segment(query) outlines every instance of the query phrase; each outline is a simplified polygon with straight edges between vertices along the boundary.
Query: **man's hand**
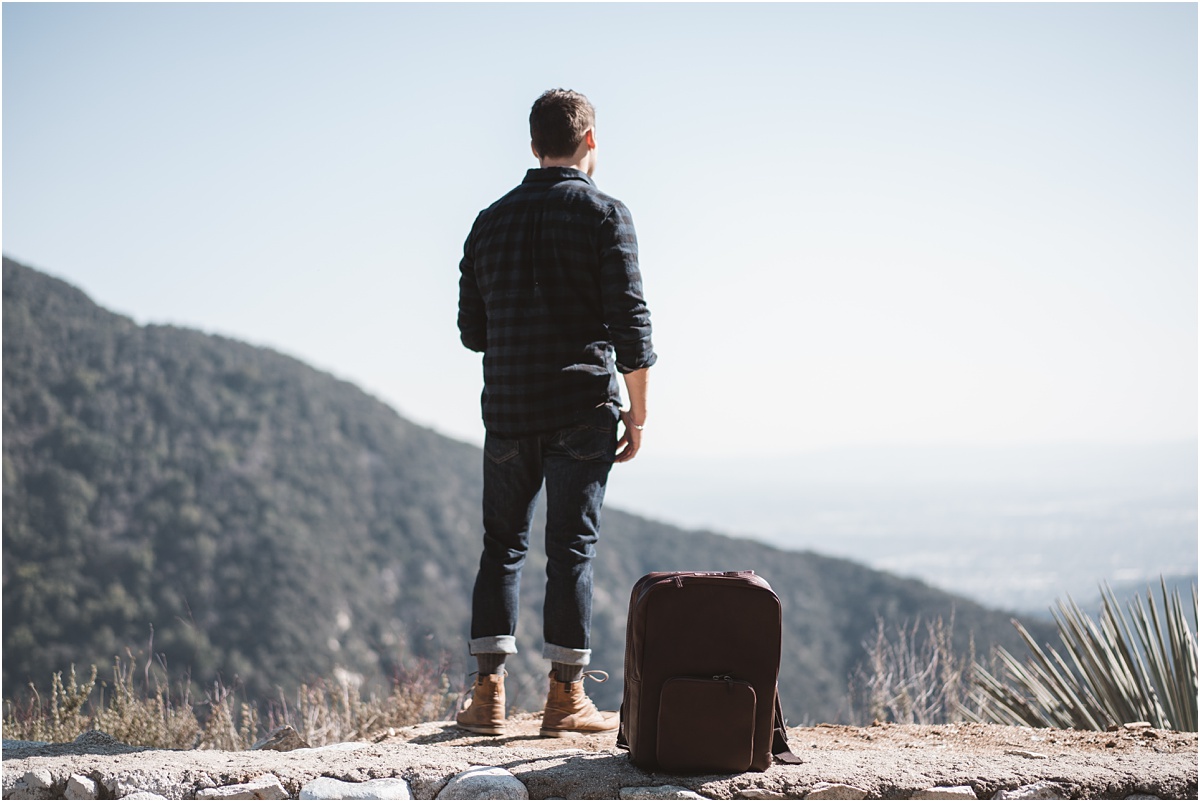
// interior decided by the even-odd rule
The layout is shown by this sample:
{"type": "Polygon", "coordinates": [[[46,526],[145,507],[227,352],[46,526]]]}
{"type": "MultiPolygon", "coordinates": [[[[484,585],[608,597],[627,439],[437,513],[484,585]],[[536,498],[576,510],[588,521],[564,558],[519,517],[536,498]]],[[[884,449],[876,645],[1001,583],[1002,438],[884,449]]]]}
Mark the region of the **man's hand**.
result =
{"type": "Polygon", "coordinates": [[[647,413],[647,389],[649,368],[644,368],[623,375],[630,401],[629,408],[620,412],[621,421],[624,425],[624,432],[617,445],[618,450],[615,459],[617,463],[633,460],[640,448],[643,433],[641,427],[645,425],[647,413]]]}
{"type": "Polygon", "coordinates": [[[620,463],[632,460],[640,448],[643,431],[633,423],[633,415],[631,410],[620,410],[620,417],[623,424],[624,431],[617,445],[617,451],[614,462],[620,463]]]}

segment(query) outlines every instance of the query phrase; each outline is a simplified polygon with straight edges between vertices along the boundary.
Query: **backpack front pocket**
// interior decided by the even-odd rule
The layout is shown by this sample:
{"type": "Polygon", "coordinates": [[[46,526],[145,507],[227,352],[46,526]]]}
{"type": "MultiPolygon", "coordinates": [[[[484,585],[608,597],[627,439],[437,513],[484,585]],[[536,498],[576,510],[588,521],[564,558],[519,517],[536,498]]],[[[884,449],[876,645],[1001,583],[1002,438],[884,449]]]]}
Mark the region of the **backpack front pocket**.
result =
{"type": "Polygon", "coordinates": [[[751,683],[719,675],[714,677],[674,677],[664,683],[660,697],[657,726],[657,762],[664,770],[680,773],[716,772],[741,772],[749,770],[753,761],[756,694],[751,683]]]}

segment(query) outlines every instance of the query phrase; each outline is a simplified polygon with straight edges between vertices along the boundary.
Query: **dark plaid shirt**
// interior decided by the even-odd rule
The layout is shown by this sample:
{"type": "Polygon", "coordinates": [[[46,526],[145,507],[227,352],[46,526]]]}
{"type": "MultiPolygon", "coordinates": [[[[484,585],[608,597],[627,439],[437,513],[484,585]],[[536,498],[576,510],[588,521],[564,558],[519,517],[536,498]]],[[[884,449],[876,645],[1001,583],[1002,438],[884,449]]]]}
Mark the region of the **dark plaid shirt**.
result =
{"type": "Polygon", "coordinates": [[[513,436],[542,433],[570,425],[596,406],[621,399],[615,371],[625,373],[651,366],[656,359],[651,342],[650,314],[643,298],[635,232],[630,212],[621,202],[600,192],[589,176],[573,168],[552,167],[529,170],[521,184],[479,214],[466,241],[461,265],[458,325],[464,346],[484,354],[483,421],[489,433],[513,436]]]}

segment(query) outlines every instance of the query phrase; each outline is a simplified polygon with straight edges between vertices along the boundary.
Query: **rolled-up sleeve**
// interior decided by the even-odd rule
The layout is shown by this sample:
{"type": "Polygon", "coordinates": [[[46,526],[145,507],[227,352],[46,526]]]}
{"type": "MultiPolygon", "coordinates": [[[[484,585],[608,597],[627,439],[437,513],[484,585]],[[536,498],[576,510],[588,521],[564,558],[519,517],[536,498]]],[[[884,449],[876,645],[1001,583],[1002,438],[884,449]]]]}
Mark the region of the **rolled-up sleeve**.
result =
{"type": "Polygon", "coordinates": [[[473,351],[480,352],[485,351],[487,338],[486,331],[486,310],[476,277],[471,249],[471,236],[469,235],[464,245],[464,253],[460,265],[458,323],[462,345],[473,351]]]}
{"type": "Polygon", "coordinates": [[[658,360],[652,344],[650,314],[644,299],[638,256],[636,235],[631,214],[619,201],[614,203],[601,225],[600,242],[600,286],[604,317],[615,352],[616,367],[623,374],[652,366],[658,360]]]}

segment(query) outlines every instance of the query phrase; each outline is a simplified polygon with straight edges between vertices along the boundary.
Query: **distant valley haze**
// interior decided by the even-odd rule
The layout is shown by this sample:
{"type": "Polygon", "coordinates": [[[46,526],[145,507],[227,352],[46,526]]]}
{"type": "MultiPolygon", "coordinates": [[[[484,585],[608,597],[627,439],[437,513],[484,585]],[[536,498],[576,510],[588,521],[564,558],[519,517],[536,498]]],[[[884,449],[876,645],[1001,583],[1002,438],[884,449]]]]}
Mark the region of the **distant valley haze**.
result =
{"type": "Polygon", "coordinates": [[[1091,600],[1103,582],[1122,587],[1156,582],[1158,576],[1195,576],[1197,561],[1197,443],[1185,441],[1150,445],[1071,445],[960,447],[865,447],[815,450],[791,455],[736,458],[649,459],[630,466],[614,482],[609,499],[631,511],[690,527],[704,527],[793,549],[808,549],[855,560],[973,598],[992,607],[1044,614],[1056,599],[1091,600]]]}

